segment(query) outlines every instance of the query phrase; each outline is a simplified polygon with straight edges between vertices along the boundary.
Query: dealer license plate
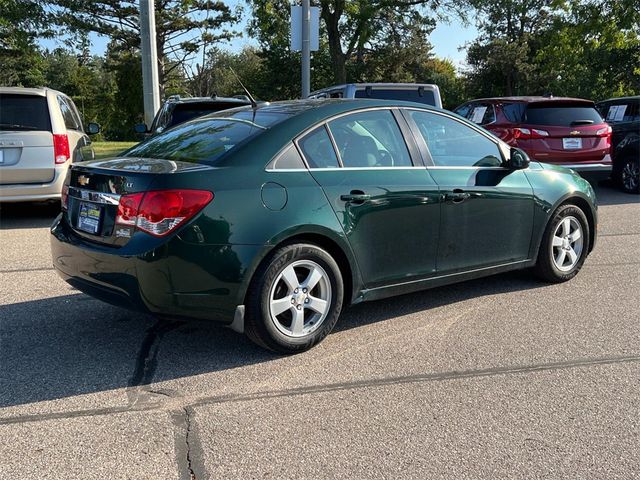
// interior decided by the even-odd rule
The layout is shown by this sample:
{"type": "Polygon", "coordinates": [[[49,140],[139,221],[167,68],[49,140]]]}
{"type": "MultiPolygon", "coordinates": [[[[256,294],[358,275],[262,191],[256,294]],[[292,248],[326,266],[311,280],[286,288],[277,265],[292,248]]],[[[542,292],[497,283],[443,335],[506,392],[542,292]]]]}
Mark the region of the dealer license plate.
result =
{"type": "Polygon", "coordinates": [[[570,150],[581,149],[582,147],[582,138],[563,138],[563,148],[566,150],[570,150]]]}
{"type": "Polygon", "coordinates": [[[77,226],[79,230],[95,235],[99,233],[102,212],[100,207],[91,203],[81,202],[80,204],[78,220],[77,226]]]}

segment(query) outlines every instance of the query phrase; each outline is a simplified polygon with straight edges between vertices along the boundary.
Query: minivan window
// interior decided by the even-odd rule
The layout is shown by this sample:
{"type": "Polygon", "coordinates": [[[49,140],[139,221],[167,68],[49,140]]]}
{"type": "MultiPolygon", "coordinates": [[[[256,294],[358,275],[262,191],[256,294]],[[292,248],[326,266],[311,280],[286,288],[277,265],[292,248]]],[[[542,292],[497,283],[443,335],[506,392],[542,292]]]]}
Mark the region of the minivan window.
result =
{"type": "Polygon", "coordinates": [[[71,130],[82,131],[82,127],[80,122],[78,116],[74,113],[73,108],[67,99],[63,97],[59,96],[57,98],[61,111],[66,128],[71,130]]]}
{"type": "Polygon", "coordinates": [[[0,94],[0,130],[27,130],[52,131],[46,97],[33,95],[5,94],[0,94]]]}
{"type": "Polygon", "coordinates": [[[525,113],[525,123],[533,125],[562,126],[567,127],[582,123],[600,124],[604,121],[594,106],[587,106],[572,104],[561,104],[549,102],[545,104],[529,104],[525,113]]]}
{"type": "Polygon", "coordinates": [[[266,130],[271,126],[287,118],[285,114],[240,111],[225,115],[222,113],[215,116],[199,118],[182,124],[155,136],[123,153],[127,157],[139,157],[154,158],[208,164],[214,164],[226,153],[232,150],[242,143],[258,135],[266,130]]]}
{"type": "Polygon", "coordinates": [[[385,99],[403,101],[410,101],[435,106],[436,104],[434,93],[431,89],[419,88],[402,89],[384,88],[373,88],[369,89],[363,88],[357,89],[355,93],[355,98],[362,98],[385,99]]]}

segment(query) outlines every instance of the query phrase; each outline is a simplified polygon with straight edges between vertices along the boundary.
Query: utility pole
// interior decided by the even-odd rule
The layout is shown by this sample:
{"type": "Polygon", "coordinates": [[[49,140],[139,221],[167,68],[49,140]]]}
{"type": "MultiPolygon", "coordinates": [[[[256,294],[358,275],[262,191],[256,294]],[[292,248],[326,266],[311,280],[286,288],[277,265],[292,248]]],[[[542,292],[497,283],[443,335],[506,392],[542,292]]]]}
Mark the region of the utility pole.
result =
{"type": "Polygon", "coordinates": [[[301,64],[302,72],[301,70],[302,84],[302,97],[303,99],[308,97],[310,92],[310,53],[311,49],[310,40],[310,25],[311,21],[310,14],[310,0],[302,0],[302,59],[301,64]]]}
{"type": "Polygon", "coordinates": [[[155,13],[154,0],[140,0],[140,19],[141,41],[142,70],[143,82],[144,116],[146,125],[150,128],[154,117],[160,106],[159,83],[157,54],[155,20],[155,13]]]}

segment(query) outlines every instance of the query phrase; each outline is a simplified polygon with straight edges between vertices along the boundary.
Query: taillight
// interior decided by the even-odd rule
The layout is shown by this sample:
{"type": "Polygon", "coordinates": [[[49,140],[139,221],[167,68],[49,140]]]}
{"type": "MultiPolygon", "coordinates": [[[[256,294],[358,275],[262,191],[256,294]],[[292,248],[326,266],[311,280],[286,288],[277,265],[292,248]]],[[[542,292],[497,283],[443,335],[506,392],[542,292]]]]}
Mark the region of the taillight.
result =
{"type": "Polygon", "coordinates": [[[67,134],[53,134],[53,138],[54,154],[55,164],[64,164],[70,157],[70,150],[68,138],[67,134]]]}
{"type": "Polygon", "coordinates": [[[193,217],[213,199],[213,193],[208,191],[194,190],[162,190],[124,195],[120,198],[116,220],[116,224],[123,225],[135,226],[139,229],[156,236],[163,236],[169,233],[193,217]]]}
{"type": "Polygon", "coordinates": [[[547,137],[550,135],[547,131],[537,129],[519,128],[513,128],[513,135],[515,139],[537,139],[547,137]]]}
{"type": "Polygon", "coordinates": [[[612,128],[610,125],[606,125],[606,126],[596,131],[596,135],[605,138],[605,142],[607,147],[610,147],[611,145],[612,128]]]}

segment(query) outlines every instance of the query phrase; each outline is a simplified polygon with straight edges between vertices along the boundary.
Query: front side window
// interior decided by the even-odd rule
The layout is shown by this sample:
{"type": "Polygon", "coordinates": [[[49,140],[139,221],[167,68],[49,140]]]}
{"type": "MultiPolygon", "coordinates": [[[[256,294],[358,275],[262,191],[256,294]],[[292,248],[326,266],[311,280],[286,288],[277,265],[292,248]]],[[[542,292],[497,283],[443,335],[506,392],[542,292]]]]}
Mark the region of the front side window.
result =
{"type": "Polygon", "coordinates": [[[409,114],[417,126],[426,143],[435,166],[452,167],[497,167],[502,166],[502,158],[500,150],[497,144],[471,127],[446,116],[418,110],[410,110],[409,114]]]}
{"type": "Polygon", "coordinates": [[[401,131],[391,111],[387,110],[373,110],[344,116],[329,122],[329,127],[334,138],[344,167],[374,168],[379,167],[407,167],[412,166],[411,158],[401,131]]]}

